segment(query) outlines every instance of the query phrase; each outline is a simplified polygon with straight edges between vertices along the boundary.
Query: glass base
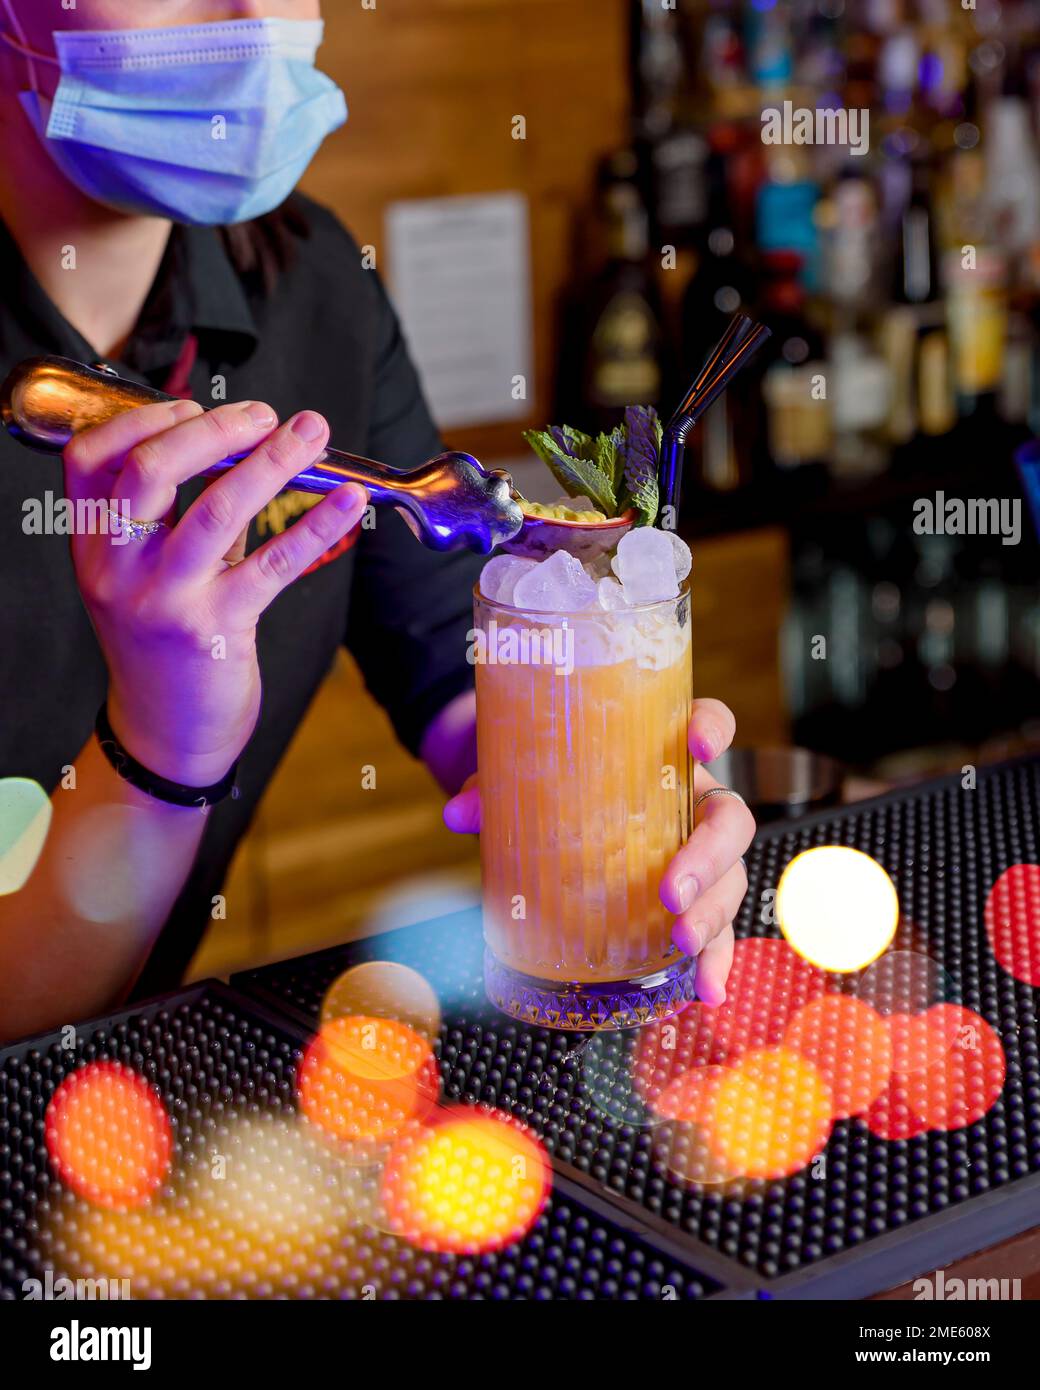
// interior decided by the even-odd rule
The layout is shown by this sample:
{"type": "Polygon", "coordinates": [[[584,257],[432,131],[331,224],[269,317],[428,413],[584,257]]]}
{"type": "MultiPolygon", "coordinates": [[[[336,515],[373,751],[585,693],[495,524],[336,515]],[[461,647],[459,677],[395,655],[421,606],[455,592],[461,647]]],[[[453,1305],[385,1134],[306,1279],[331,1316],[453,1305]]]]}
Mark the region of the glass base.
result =
{"type": "Polygon", "coordinates": [[[694,999],[695,960],[687,956],[652,974],[641,977],[604,982],[582,982],[550,981],[526,975],[503,965],[489,949],[485,949],[485,989],[490,1002],[509,1016],[531,1024],[570,1031],[593,1031],[637,1026],[671,1016],[694,999]]]}

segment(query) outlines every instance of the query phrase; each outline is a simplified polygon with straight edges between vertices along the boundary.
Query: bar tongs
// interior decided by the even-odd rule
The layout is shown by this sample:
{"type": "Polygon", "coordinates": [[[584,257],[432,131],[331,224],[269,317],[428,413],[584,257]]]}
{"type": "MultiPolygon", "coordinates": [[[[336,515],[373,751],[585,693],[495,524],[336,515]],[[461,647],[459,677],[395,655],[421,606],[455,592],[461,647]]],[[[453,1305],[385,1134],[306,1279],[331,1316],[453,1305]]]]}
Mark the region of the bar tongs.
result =
{"type": "MultiPolygon", "coordinates": [[[[467,452],[443,452],[413,470],[401,470],[365,457],[330,448],[312,466],[295,477],[285,490],[325,494],[348,480],[365,486],[373,503],[396,507],[422,543],[438,552],[466,548],[483,555],[520,532],[524,517],[509,473],[501,470],[487,470],[467,452]]],[[[12,436],[32,450],[60,454],[75,435],[141,405],[178,399],[121,377],[108,365],[92,367],[57,355],[28,358],[13,369],[0,389],[0,418],[12,436]]],[[[212,477],[237,463],[243,455],[235,455],[206,471],[212,477]]]]}

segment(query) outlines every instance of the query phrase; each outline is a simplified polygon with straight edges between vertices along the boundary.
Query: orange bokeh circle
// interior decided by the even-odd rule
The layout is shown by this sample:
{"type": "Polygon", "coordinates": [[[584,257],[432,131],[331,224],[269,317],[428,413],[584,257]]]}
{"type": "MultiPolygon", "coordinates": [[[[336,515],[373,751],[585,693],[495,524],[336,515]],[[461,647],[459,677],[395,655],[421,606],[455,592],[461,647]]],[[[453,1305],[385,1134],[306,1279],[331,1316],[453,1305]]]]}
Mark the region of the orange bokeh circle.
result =
{"type": "Polygon", "coordinates": [[[733,1172],[749,1178],[778,1178],[797,1172],[824,1150],[833,1126],[833,1103],[830,1088],[813,1063],[792,1048],[780,1047],[748,1052],[716,1088],[708,1130],[710,1147],[733,1172]]]}
{"type": "Polygon", "coordinates": [[[812,1062],[831,1089],[833,1119],[847,1118],[865,1111],[883,1091],[890,1079],[893,1067],[893,1046],[888,1024],[870,1005],[856,998],[834,993],[823,996],[803,1006],[792,1019],[785,1034],[784,1043],[812,1062]]]}
{"type": "Polygon", "coordinates": [[[305,1051],[298,1068],[297,1087],[300,1109],[322,1133],[360,1155],[392,1141],[406,1126],[423,1119],[437,1099],[440,1073],[428,1040],[407,1025],[391,1019],[350,1016],[326,1021],[305,1051]]]}
{"type": "Polygon", "coordinates": [[[164,1182],[170,1166],[173,1143],[169,1118],[157,1093],[142,1077],[118,1062],[91,1062],[65,1078],[51,1097],[45,1115],[45,1142],[52,1165],[64,1184],[96,1205],[124,1211],[145,1204],[164,1182]]]}

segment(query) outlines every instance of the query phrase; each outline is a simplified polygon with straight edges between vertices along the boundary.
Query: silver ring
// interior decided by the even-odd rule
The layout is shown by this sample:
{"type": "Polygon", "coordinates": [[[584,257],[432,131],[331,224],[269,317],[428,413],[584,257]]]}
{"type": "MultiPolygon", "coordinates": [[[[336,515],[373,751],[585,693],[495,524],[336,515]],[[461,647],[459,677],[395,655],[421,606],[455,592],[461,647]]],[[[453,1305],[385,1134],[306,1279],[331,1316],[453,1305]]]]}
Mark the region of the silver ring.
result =
{"type": "Polygon", "coordinates": [[[166,529],[163,521],[141,521],[128,517],[110,504],[108,510],[110,517],[118,524],[116,534],[124,533],[129,540],[143,540],[153,535],[161,529],[166,529]]]}
{"type": "Polygon", "coordinates": [[[737,800],[742,804],[746,806],[746,801],[741,795],[734,790],[722,786],[718,786],[707,790],[697,797],[694,804],[694,812],[705,801],[714,796],[726,796],[731,797],[737,800]]]}

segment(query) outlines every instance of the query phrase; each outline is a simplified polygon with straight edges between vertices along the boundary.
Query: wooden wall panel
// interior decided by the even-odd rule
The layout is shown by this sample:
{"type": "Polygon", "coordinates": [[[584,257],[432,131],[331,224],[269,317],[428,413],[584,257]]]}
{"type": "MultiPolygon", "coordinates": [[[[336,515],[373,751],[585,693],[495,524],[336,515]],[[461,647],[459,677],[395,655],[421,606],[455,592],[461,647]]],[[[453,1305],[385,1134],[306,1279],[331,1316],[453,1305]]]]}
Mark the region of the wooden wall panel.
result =
{"type": "Polygon", "coordinates": [[[346,127],[326,142],[302,187],[334,209],[361,243],[376,246],[380,267],[392,282],[393,267],[384,256],[384,211],[393,200],[518,190],[527,195],[530,217],[535,376],[529,419],[505,425],[450,431],[450,443],[486,459],[524,452],[520,431],[547,419],[554,370],[558,296],[572,274],[573,228],[588,200],[598,159],[626,140],[628,110],[626,0],[377,0],[376,10],[363,10],[359,0],[326,0],[326,41],[318,61],[345,89],[351,114],[346,127]],[[513,140],[510,125],[517,114],[526,118],[526,140],[513,140]]]}

